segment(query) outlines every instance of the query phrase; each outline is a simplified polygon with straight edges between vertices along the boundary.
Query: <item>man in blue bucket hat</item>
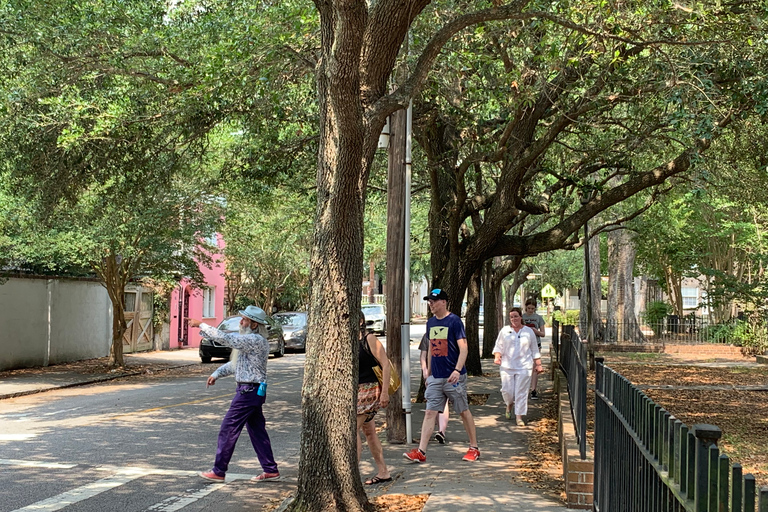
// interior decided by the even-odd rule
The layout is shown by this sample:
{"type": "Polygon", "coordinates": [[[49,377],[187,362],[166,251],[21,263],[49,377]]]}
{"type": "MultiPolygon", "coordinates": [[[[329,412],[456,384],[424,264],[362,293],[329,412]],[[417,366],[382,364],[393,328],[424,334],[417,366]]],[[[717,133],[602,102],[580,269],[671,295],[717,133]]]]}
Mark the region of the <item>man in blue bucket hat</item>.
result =
{"type": "Polygon", "coordinates": [[[262,409],[266,399],[267,367],[269,348],[266,329],[267,315],[260,307],[248,306],[245,310],[239,311],[241,317],[239,333],[225,333],[196,319],[189,319],[189,327],[199,327],[202,336],[233,349],[229,362],[218,368],[207,380],[207,385],[214,385],[218,378],[234,374],[237,384],[236,393],[222,422],[218,438],[218,446],[213,469],[198,474],[204,479],[223,482],[236,444],[243,427],[246,427],[252,444],[263,469],[263,473],[250,479],[257,483],[280,480],[280,476],[273,454],[262,409]]]}

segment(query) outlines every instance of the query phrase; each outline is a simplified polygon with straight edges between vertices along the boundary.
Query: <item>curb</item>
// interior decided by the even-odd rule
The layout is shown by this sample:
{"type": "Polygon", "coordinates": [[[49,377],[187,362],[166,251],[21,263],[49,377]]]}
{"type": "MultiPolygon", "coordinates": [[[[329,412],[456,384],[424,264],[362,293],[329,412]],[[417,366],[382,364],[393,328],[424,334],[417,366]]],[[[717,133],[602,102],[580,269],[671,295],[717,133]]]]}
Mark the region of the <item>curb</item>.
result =
{"type": "MultiPolygon", "coordinates": [[[[59,389],[64,389],[113,380],[120,378],[134,376],[146,373],[142,370],[111,375],[107,375],[90,378],[86,380],[37,389],[4,394],[0,395],[0,400],[8,399],[36,394],[59,389]]],[[[161,368],[154,370],[158,372],[195,365],[197,363],[190,363],[180,365],[161,368]]]]}

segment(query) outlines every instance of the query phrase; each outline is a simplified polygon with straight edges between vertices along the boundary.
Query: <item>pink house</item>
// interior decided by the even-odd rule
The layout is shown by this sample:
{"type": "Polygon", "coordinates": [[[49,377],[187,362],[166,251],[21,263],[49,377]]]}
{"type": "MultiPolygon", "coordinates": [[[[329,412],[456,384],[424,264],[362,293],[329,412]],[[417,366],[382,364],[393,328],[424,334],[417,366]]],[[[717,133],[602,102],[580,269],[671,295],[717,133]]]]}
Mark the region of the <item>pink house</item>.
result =
{"type": "Polygon", "coordinates": [[[183,318],[189,317],[202,319],[210,325],[216,326],[223,320],[225,313],[224,305],[226,281],[224,276],[225,270],[224,262],[221,252],[225,245],[223,238],[216,233],[216,244],[219,249],[218,253],[213,255],[213,266],[209,269],[200,263],[199,267],[204,276],[204,285],[200,287],[195,287],[186,280],[182,280],[171,295],[170,320],[170,348],[198,347],[200,343],[200,337],[198,329],[189,329],[183,318]]]}

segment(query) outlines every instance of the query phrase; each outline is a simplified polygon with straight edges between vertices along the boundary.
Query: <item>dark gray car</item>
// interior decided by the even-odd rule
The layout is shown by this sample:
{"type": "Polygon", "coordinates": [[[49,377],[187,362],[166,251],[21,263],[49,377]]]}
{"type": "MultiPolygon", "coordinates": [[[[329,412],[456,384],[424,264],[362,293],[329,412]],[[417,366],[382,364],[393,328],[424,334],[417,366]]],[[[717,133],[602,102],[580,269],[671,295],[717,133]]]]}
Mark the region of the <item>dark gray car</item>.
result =
{"type": "MultiPolygon", "coordinates": [[[[281,326],[274,318],[267,316],[268,323],[267,328],[270,354],[272,354],[276,357],[283,357],[286,345],[281,326]]],[[[206,338],[202,338],[199,350],[199,355],[203,363],[210,363],[212,358],[219,358],[230,359],[231,348],[214,342],[206,338]]],[[[239,324],[242,317],[238,315],[225,318],[217,327],[221,331],[229,333],[234,332],[239,332],[239,324]]]]}
{"type": "Polygon", "coordinates": [[[307,313],[301,312],[281,312],[273,315],[273,317],[282,327],[287,349],[306,352],[307,321],[307,313]]]}

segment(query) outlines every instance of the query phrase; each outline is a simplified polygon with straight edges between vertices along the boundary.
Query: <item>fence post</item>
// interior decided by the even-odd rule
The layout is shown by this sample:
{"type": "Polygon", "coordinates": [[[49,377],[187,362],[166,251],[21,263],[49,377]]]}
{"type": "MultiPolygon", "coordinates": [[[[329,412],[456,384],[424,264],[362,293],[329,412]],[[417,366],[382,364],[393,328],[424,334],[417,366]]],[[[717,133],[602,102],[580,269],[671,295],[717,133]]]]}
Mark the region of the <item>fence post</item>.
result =
{"type": "Polygon", "coordinates": [[[731,501],[731,512],[741,512],[742,508],[743,494],[743,487],[742,466],[739,464],[734,464],[731,469],[732,478],[731,479],[732,484],[731,501]]]}
{"type": "Polygon", "coordinates": [[[695,457],[695,485],[694,508],[695,512],[708,512],[709,504],[709,470],[710,446],[717,446],[717,442],[722,435],[722,431],[717,426],[706,424],[698,424],[693,427],[694,434],[696,438],[695,457]]]}

